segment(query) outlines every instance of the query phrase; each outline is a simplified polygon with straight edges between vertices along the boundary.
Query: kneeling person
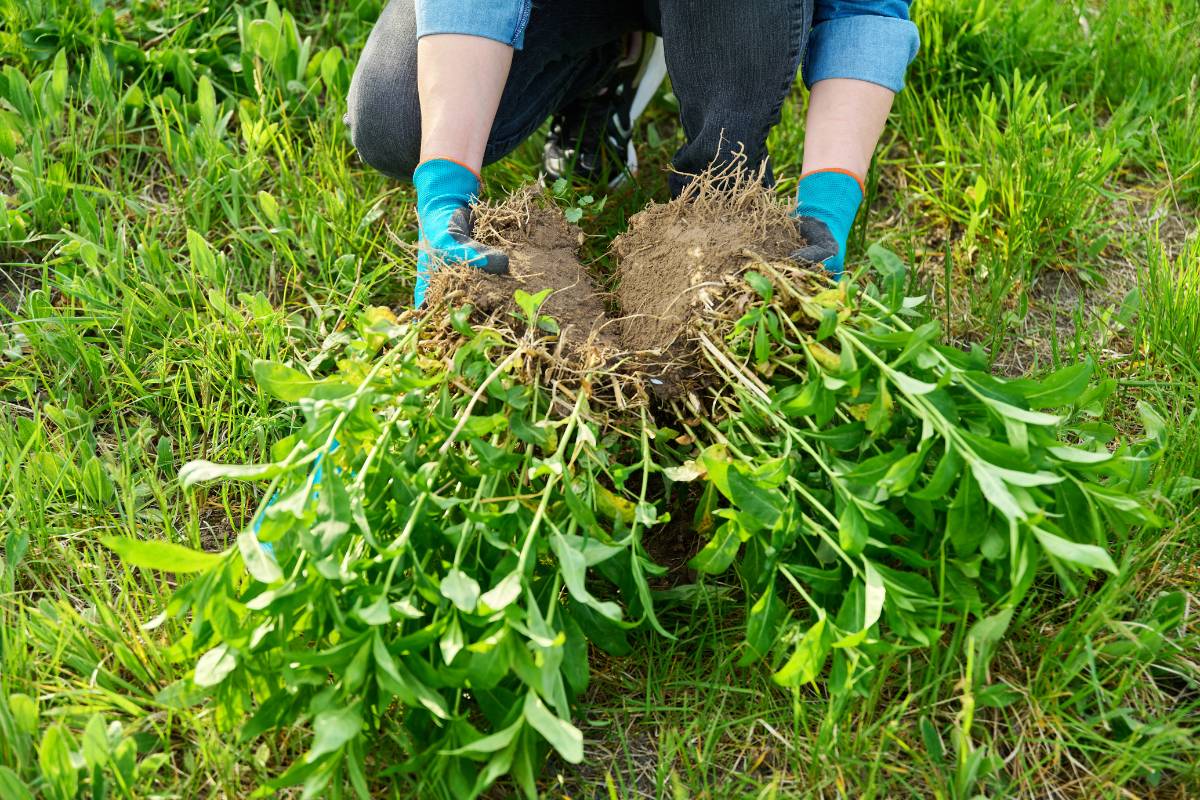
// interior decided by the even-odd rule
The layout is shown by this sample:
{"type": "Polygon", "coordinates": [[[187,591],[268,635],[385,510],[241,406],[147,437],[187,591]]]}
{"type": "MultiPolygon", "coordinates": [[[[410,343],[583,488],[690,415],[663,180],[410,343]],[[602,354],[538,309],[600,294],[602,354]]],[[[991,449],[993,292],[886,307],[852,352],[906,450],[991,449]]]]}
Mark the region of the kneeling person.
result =
{"type": "Polygon", "coordinates": [[[415,303],[420,306],[434,263],[466,263],[497,274],[507,270],[506,254],[472,239],[470,207],[481,191],[480,168],[506,156],[553,115],[543,166],[551,178],[568,172],[613,186],[637,167],[630,137],[634,121],[661,79],[663,62],[678,101],[685,142],[672,159],[671,192],[678,195],[691,175],[727,163],[739,152],[771,182],[766,142],[800,66],[811,90],[795,218],[807,245],[795,257],[823,264],[835,277],[841,274],[847,237],[864,193],[863,180],[895,96],[919,43],[906,0],[754,0],[740,4],[710,0],[621,0],[614,2],[498,0],[391,0],[372,31],[352,80],[347,118],[355,147],[366,162],[392,177],[414,181],[421,240],[415,303]]]}

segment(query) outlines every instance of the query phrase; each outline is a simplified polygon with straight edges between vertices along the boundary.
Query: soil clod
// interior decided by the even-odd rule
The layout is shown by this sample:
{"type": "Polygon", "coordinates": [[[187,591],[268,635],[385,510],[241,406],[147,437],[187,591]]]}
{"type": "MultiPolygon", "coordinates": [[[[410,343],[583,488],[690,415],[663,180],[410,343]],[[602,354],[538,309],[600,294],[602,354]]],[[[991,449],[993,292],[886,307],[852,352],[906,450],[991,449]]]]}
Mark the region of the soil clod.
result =
{"type": "MultiPolygon", "coordinates": [[[[476,210],[475,235],[482,243],[503,248],[510,256],[510,274],[496,277],[467,267],[446,268],[433,276],[427,297],[428,308],[445,310],[469,303],[475,308],[471,320],[512,332],[541,355],[549,380],[573,382],[603,373],[626,400],[651,394],[667,401],[709,384],[714,374],[697,341],[702,329],[731,325],[757,297],[741,277],[755,263],[784,263],[804,242],[785,206],[762,186],[760,175],[732,167],[722,173],[697,176],[680,197],[665,204],[653,204],[631,218],[628,229],[613,241],[620,318],[606,314],[605,298],[577,256],[583,234],[536,189],[526,189],[498,203],[481,204],[476,210]],[[551,290],[539,312],[554,319],[560,331],[530,330],[513,294],[518,289],[533,295],[545,289],[551,290]]],[[[823,275],[788,264],[791,279],[824,283],[823,275]]]]}
{"type": "Polygon", "coordinates": [[[514,299],[514,293],[520,289],[532,295],[546,289],[551,290],[540,309],[540,314],[552,317],[560,327],[560,342],[573,349],[594,345],[616,347],[615,331],[606,329],[604,298],[576,256],[582,234],[578,227],[567,222],[559,209],[540,204],[537,191],[532,189],[518,193],[498,204],[478,205],[475,215],[475,236],[480,242],[503,248],[510,257],[509,274],[496,277],[467,267],[444,270],[434,274],[428,294],[430,308],[452,301],[455,305],[471,303],[479,314],[489,319],[519,325],[524,323],[524,314],[514,299]]]}
{"type": "Polygon", "coordinates": [[[697,357],[696,346],[690,335],[699,317],[712,312],[733,283],[742,284],[740,277],[754,256],[769,261],[783,261],[805,243],[783,204],[763,188],[758,174],[732,169],[726,173],[700,176],[691,182],[681,196],[665,204],[653,204],[631,218],[628,230],[615,239],[611,248],[619,264],[616,296],[625,315],[620,321],[625,346],[640,353],[639,359],[659,395],[674,396],[704,381],[705,371],[697,357]]]}

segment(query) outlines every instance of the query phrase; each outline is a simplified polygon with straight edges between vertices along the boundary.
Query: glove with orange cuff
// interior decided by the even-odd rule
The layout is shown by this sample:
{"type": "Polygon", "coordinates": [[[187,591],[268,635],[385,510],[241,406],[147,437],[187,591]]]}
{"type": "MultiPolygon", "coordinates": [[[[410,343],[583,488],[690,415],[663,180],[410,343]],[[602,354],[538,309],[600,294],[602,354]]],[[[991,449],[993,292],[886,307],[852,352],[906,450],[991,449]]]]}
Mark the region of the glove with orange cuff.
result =
{"type": "Polygon", "coordinates": [[[834,280],[841,278],[844,264],[846,245],[851,228],[864,195],[862,178],[848,171],[836,169],[814,170],[802,176],[799,184],[796,209],[791,214],[797,221],[800,234],[808,244],[791,255],[796,260],[822,264],[834,280]]]}
{"type": "Polygon", "coordinates": [[[477,174],[465,166],[449,159],[435,158],[423,162],[414,170],[413,181],[417,194],[417,212],[420,229],[420,250],[417,262],[417,275],[414,293],[414,307],[422,306],[431,274],[439,265],[465,263],[492,274],[504,274],[508,272],[509,257],[501,250],[481,244],[472,238],[472,204],[477,201],[481,183],[477,174]]]}

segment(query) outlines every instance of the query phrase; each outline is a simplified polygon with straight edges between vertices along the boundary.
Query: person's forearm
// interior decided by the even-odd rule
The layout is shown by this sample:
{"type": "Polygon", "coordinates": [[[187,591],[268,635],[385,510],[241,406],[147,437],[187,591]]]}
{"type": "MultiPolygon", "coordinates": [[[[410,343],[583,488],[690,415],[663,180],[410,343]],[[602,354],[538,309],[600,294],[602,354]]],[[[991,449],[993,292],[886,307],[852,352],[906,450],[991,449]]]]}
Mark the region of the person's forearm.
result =
{"type": "Polygon", "coordinates": [[[484,152],[511,64],[513,48],[500,42],[476,36],[453,34],[424,35],[418,42],[418,88],[421,112],[421,162],[435,157],[453,160],[478,173],[482,167],[484,152]]]}
{"type": "Polygon", "coordinates": [[[832,169],[849,171],[860,179],[865,178],[872,156],[880,138],[895,95],[891,90],[877,84],[854,79],[832,78],[817,82],[812,86],[806,122],[802,174],[832,169]]]}

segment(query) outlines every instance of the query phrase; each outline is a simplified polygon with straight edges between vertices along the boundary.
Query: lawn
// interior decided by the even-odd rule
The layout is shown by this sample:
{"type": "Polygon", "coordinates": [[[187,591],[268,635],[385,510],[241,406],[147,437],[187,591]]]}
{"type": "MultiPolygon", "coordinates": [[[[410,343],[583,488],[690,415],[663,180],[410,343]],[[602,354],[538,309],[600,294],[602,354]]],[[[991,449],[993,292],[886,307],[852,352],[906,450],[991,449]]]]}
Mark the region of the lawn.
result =
{"type": "MultiPolygon", "coordinates": [[[[889,605],[847,679],[845,655],[788,670],[826,625],[793,575],[781,645],[744,657],[764,608],[749,591],[752,546],[700,550],[721,533],[689,494],[690,469],[717,469],[708,442],[733,438],[743,481],[768,486],[764,464],[787,460],[752,389],[727,395],[728,419],[667,421],[663,409],[644,410],[637,426],[607,430],[573,405],[550,422],[533,419],[546,387],[505,384],[509,400],[534,404],[509,437],[488,374],[511,351],[447,319],[468,345],[439,361],[402,311],[411,297],[415,220],[412,187],[385,179],[357,160],[342,120],[350,74],[381,3],[264,2],[0,0],[0,785],[0,798],[201,797],[292,796],[454,797],[465,781],[440,755],[403,765],[430,726],[406,707],[441,699],[360,704],[348,675],[392,663],[372,647],[311,663],[243,659],[231,688],[232,651],[199,646],[217,634],[232,643],[267,602],[266,593],[218,602],[226,569],[280,582],[273,559],[251,562],[244,544],[269,494],[340,504],[339,491],[383,492],[365,465],[385,462],[405,491],[433,473],[408,464],[402,444],[445,441],[506,473],[482,476],[464,457],[446,466],[460,492],[440,506],[447,518],[507,506],[540,522],[566,507],[590,526],[629,532],[617,561],[638,572],[636,587],[605,568],[588,571],[588,587],[639,612],[618,644],[571,627],[565,672],[584,758],[575,764],[568,734],[551,755],[529,728],[488,797],[518,796],[534,781],[545,798],[1008,797],[1200,797],[1200,5],[1170,1],[918,0],[913,11],[923,42],[874,164],[847,261],[858,286],[875,285],[847,322],[881,316],[898,339],[934,329],[963,357],[939,361],[938,372],[988,371],[1029,393],[1092,366],[1088,388],[1053,403],[1062,419],[1022,408],[1004,422],[984,414],[970,425],[1027,452],[1065,439],[1077,459],[1115,455],[1123,470],[1097,474],[1097,495],[1140,502],[1138,522],[1072,504],[1045,526],[1102,543],[1069,569],[1062,549],[1040,560],[1011,606],[988,594],[989,564],[1007,558],[1003,543],[962,582],[919,579],[931,599],[908,617],[889,605]],[[348,402],[381,375],[399,397],[428,381],[429,412],[348,402]],[[314,430],[339,439],[337,467],[316,487],[305,437],[314,430]],[[596,479],[582,503],[560,476],[568,441],[579,442],[567,465],[596,479]],[[884,306],[902,296],[925,297],[902,318],[884,306]],[[326,706],[291,703],[283,684],[316,695],[326,706]],[[377,446],[394,420],[409,439],[377,446]],[[206,464],[284,466],[237,471],[206,464]]],[[[681,140],[673,96],[664,88],[639,124],[639,179],[599,201],[565,186],[550,203],[582,218],[582,259],[600,283],[611,286],[613,240],[648,203],[668,199],[664,168],[681,140]]],[[[424,541],[441,577],[440,641],[422,642],[437,657],[409,685],[446,675],[478,622],[465,536],[424,541]]],[[[520,620],[541,667],[554,651],[555,612],[586,615],[586,590],[553,570],[579,536],[564,515],[511,574],[549,569],[527,596],[551,610],[520,620]]],[[[293,595],[308,603],[278,620],[342,626],[323,643],[347,642],[351,589],[362,592],[352,613],[369,626],[375,584],[353,584],[334,562],[287,576],[293,595]]],[[[793,194],[801,160],[805,95],[799,80],[770,141],[780,198],[793,194]]],[[[535,181],[542,148],[539,135],[484,175],[494,199],[535,181]]],[[[759,504],[755,530],[827,502],[790,482],[787,507],[759,504]]],[[[409,496],[395,488],[387,512],[407,542],[409,496]]],[[[947,568],[908,550],[911,570],[946,577],[947,568]]],[[[466,748],[480,735],[464,721],[449,727],[466,748]]],[[[484,572],[499,579],[512,565],[493,559],[484,572]]],[[[486,701],[445,687],[454,704],[486,701]]],[[[287,564],[290,533],[271,551],[287,564]]],[[[886,571],[889,593],[909,582],[886,571]]],[[[734,498],[728,518],[752,510],[734,498]]],[[[485,518],[505,537],[500,513],[485,518]]]]}

